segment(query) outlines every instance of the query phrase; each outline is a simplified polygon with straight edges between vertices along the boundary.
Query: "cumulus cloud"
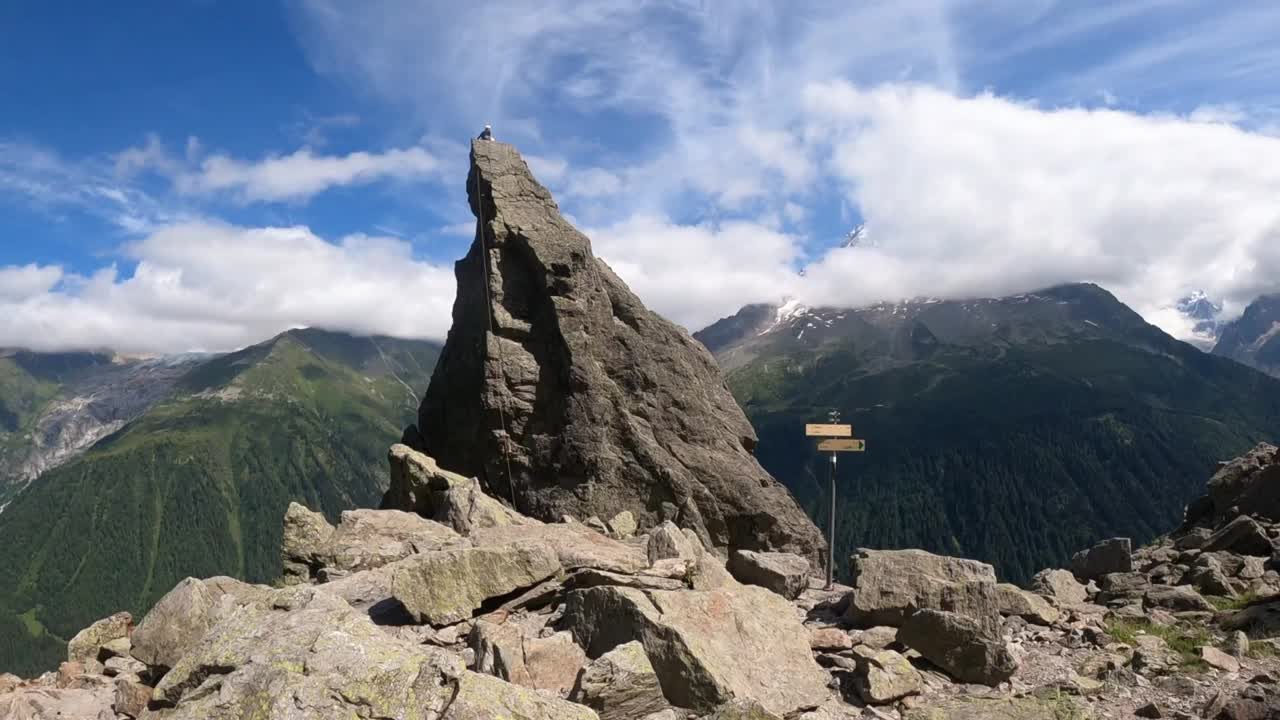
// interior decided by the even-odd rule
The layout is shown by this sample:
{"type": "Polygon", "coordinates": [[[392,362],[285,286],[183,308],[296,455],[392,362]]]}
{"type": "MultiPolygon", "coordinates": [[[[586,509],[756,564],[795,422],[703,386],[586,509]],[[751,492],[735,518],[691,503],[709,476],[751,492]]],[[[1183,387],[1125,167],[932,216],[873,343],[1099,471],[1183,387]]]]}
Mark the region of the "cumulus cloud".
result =
{"type": "Polygon", "coordinates": [[[20,346],[40,350],[108,348],[126,352],[165,353],[195,350],[226,351],[258,342],[289,327],[314,326],[360,333],[417,338],[442,338],[447,329],[455,286],[451,269],[414,258],[410,245],[398,239],[353,235],[331,243],[303,227],[246,228],[211,222],[192,222],[166,227],[125,247],[122,253],[136,265],[127,276],[111,265],[85,277],[67,275],[59,268],[29,266],[0,268],[0,346],[20,346]]]}
{"type": "Polygon", "coordinates": [[[361,151],[343,155],[319,155],[307,147],[288,155],[271,156],[255,162],[248,162],[222,154],[209,155],[202,161],[199,171],[180,175],[177,180],[178,189],[186,193],[229,192],[246,201],[304,200],[329,188],[368,183],[384,179],[411,180],[433,177],[441,167],[435,155],[418,146],[375,153],[361,151]]]}
{"type": "Polygon", "coordinates": [[[793,267],[798,254],[798,239],[753,222],[735,221],[717,224],[681,225],[657,216],[638,215],[613,225],[589,230],[595,250],[652,309],[694,331],[722,317],[733,314],[745,304],[792,294],[797,276],[793,267]]]}
{"type": "Polygon", "coordinates": [[[879,239],[879,248],[833,249],[809,269],[805,291],[814,299],[853,304],[903,296],[970,296],[1019,292],[1061,282],[1097,281],[1152,320],[1186,293],[1201,288],[1236,312],[1280,277],[1280,207],[1273,202],[1280,190],[1280,139],[1216,122],[1106,110],[1048,108],[986,94],[966,98],[928,87],[892,86],[864,89],[840,81],[811,85],[806,93],[814,120],[834,138],[830,167],[879,239]]]}

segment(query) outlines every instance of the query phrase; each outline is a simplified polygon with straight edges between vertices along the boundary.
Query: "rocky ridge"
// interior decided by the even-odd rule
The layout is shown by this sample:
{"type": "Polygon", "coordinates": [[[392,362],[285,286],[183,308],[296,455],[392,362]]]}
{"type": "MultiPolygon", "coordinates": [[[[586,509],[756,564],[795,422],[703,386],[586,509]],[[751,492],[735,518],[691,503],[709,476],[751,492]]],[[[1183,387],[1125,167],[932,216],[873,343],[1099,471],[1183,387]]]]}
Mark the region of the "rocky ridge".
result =
{"type": "Polygon", "coordinates": [[[712,355],[683,329],[648,310],[609,266],[593,255],[590,240],[570,224],[513,146],[484,140],[473,142],[467,192],[477,223],[476,241],[455,268],[458,288],[451,329],[419,412],[419,424],[406,432],[405,441],[457,472],[475,476],[496,496],[510,499],[525,515],[552,522],[565,513],[580,517],[607,516],[627,509],[642,530],[670,521],[695,533],[710,547],[792,552],[817,560],[826,543],[785,487],[766,472],[753,455],[756,433],[729,391],[712,355]]]}
{"type": "Polygon", "coordinates": [[[402,507],[346,512],[336,526],[298,504],[285,515],[283,585],[274,588],[221,578],[183,580],[136,625],[126,612],[98,621],[68,643],[68,661],[57,671],[28,682],[0,676],[0,716],[8,718],[420,718],[424,720],[598,718],[613,720],[901,718],[1033,718],[1144,717],[1267,718],[1280,713],[1280,571],[1280,519],[1240,502],[1262,502],[1280,465],[1280,451],[1265,445],[1223,467],[1209,483],[1209,495],[1189,508],[1186,525],[1155,544],[1131,552],[1121,538],[1079,552],[1070,570],[1050,569],[1038,574],[1031,591],[999,582],[989,564],[912,550],[861,550],[850,559],[853,584],[825,589],[800,556],[747,550],[725,561],[694,532],[667,522],[639,535],[626,512],[604,521],[594,518],[547,523],[520,515],[480,490],[478,481],[443,469],[431,458],[400,444],[391,449],[392,496],[402,507]]]}

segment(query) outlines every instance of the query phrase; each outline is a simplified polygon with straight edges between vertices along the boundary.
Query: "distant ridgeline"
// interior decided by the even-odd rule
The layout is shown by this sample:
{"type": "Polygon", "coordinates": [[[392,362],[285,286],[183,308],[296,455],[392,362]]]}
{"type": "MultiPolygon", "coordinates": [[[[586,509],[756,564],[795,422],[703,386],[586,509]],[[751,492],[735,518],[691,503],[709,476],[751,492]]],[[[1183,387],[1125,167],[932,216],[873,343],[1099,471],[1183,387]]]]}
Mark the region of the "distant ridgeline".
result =
{"type": "Polygon", "coordinates": [[[729,384],[761,435],[757,455],[768,471],[787,484],[826,531],[827,471],[802,428],[836,408],[868,444],[867,453],[847,453],[839,465],[837,558],[847,557],[855,547],[916,547],[993,562],[1002,576],[1021,582],[1042,567],[1062,565],[1074,550],[1098,538],[1121,534],[1141,543],[1175,526],[1217,461],[1234,457],[1260,441],[1280,439],[1280,381],[1172,339],[1095,285],[1070,285],[1012,298],[950,302],[924,301],[856,310],[753,306],[698,333],[726,370],[729,384]]]}
{"type": "Polygon", "coordinates": [[[229,575],[265,583],[280,576],[280,518],[291,500],[303,502],[335,519],[343,509],[376,505],[386,485],[386,448],[412,419],[439,352],[438,344],[300,329],[230,355],[183,360],[177,372],[149,372],[99,356],[69,369],[63,356],[26,355],[20,362],[0,357],[0,381],[5,407],[20,407],[9,449],[25,450],[16,440],[40,423],[59,402],[72,407],[85,389],[110,384],[123,393],[150,394],[149,403],[60,467],[45,472],[0,513],[0,544],[7,560],[0,564],[0,670],[28,675],[55,667],[65,656],[65,639],[98,617],[124,608],[140,615],[185,576],[229,575]]]}

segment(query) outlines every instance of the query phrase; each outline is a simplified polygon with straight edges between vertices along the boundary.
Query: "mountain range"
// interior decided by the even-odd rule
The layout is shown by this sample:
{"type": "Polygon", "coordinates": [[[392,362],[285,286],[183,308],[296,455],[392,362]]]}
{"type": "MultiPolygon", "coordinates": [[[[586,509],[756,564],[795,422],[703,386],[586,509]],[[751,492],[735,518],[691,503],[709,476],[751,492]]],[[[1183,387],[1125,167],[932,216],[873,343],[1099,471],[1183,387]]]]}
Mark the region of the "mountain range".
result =
{"type": "Polygon", "coordinates": [[[0,568],[0,669],[27,673],[56,666],[71,633],[104,613],[123,608],[142,613],[184,576],[227,575],[268,583],[280,575],[280,518],[290,501],[304,502],[336,519],[342,510],[376,504],[386,486],[386,448],[414,416],[440,349],[435,343],[297,329],[243,350],[225,355],[142,360],[87,353],[45,355],[10,351],[1,360],[5,455],[0,487],[8,487],[9,502],[0,516],[0,546],[6,549],[0,568]]]}
{"type": "Polygon", "coordinates": [[[1262,296],[1247,306],[1241,317],[1222,326],[1213,354],[1230,358],[1259,369],[1272,375],[1280,377],[1280,294],[1262,296]]]}
{"type": "Polygon", "coordinates": [[[1280,434],[1280,381],[1167,336],[1098,286],[1069,285],[1009,298],[884,304],[860,309],[750,306],[696,334],[720,360],[729,384],[761,436],[757,454],[762,464],[789,487],[825,530],[828,499],[827,463],[802,432],[805,422],[822,422],[836,409],[868,445],[865,454],[847,454],[838,465],[836,557],[846,556],[856,547],[917,547],[992,561],[1003,575],[1023,582],[1038,568],[1063,563],[1072,549],[1115,534],[1144,541],[1175,525],[1212,465],[1280,434]]]}

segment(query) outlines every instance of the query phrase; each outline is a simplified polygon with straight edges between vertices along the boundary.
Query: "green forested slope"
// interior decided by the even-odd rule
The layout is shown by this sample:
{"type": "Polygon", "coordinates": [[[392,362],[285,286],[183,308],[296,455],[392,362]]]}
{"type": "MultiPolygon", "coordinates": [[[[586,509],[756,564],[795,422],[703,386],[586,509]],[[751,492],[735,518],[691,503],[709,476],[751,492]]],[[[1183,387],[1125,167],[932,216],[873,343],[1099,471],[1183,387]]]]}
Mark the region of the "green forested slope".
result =
{"type": "Polygon", "coordinates": [[[140,614],[183,577],[227,574],[263,583],[278,576],[281,519],[289,501],[296,499],[335,517],[344,508],[375,505],[386,483],[385,452],[416,411],[416,398],[424,391],[438,348],[433,344],[295,330],[266,344],[207,362],[182,379],[177,394],[73,462],[43,475],[0,515],[0,547],[5,547],[5,561],[0,564],[0,670],[27,674],[54,666],[65,653],[63,641],[94,619],[123,608],[140,614]]]}
{"type": "Polygon", "coordinates": [[[1062,564],[1072,552],[1103,536],[1128,535],[1141,542],[1175,526],[1187,501],[1201,492],[1216,460],[1232,457],[1258,441],[1280,437],[1280,382],[1230,361],[1206,355],[1144,323],[1106,293],[1088,285],[1043,292],[1038,300],[989,306],[940,305],[917,313],[897,309],[896,319],[849,317],[823,328],[821,321],[804,321],[826,331],[820,340],[796,342],[794,333],[718,347],[718,356],[740,359],[727,380],[761,435],[757,453],[764,466],[791,488],[825,531],[828,511],[827,464],[803,435],[803,423],[824,420],[828,409],[838,409],[868,443],[866,454],[844,454],[838,467],[837,558],[846,558],[854,547],[917,547],[992,561],[1002,575],[1021,582],[1042,567],[1062,564]]]}

